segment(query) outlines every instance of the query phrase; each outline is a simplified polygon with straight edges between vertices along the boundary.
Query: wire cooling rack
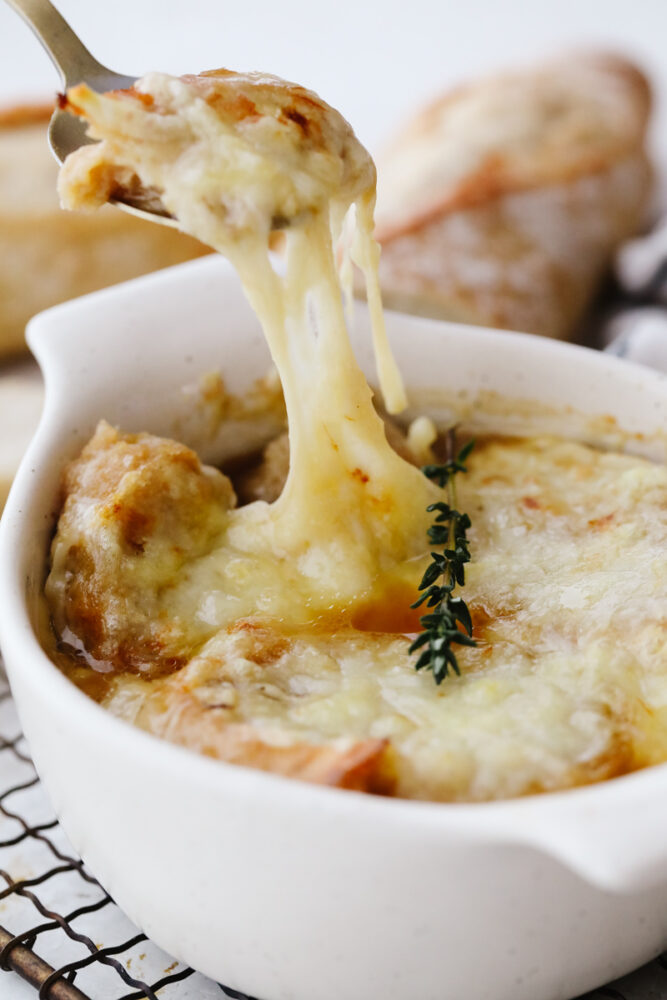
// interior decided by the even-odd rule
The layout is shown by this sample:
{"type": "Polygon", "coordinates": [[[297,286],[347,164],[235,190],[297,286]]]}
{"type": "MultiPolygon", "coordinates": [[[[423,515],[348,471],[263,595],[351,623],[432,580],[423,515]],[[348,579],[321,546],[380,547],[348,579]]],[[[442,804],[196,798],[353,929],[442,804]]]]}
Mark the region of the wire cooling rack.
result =
{"type": "Polygon", "coordinates": [[[0,997],[4,1000],[26,1000],[37,996],[42,1000],[221,1000],[225,997],[251,999],[209,980],[160,951],[124,915],[75,854],[53,814],[52,808],[32,764],[0,661],[0,997]]]}
{"type": "MultiPolygon", "coordinates": [[[[165,954],[142,933],[126,917],[75,854],[58,823],[32,764],[0,661],[0,997],[4,1000],[157,1000],[254,1000],[212,981],[165,954]]],[[[629,976],[587,995],[583,1000],[667,1000],[667,954],[629,976]]],[[[338,1000],[365,1000],[351,994],[338,1000]]]]}

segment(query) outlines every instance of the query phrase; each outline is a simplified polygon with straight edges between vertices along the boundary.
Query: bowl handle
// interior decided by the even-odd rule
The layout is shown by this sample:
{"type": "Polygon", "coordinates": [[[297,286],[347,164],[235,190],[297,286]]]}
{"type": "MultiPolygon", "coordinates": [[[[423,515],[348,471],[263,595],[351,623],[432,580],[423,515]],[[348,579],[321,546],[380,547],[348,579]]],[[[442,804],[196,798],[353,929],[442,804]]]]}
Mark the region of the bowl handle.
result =
{"type": "Polygon", "coordinates": [[[599,785],[541,797],[540,810],[529,810],[529,799],[515,804],[527,808],[524,818],[515,815],[505,830],[508,838],[512,830],[515,841],[517,828],[521,829],[520,837],[526,846],[548,853],[591,883],[604,890],[614,892],[639,891],[667,882],[667,798],[664,794],[667,764],[662,764],[628,776],[614,779],[599,785]]]}

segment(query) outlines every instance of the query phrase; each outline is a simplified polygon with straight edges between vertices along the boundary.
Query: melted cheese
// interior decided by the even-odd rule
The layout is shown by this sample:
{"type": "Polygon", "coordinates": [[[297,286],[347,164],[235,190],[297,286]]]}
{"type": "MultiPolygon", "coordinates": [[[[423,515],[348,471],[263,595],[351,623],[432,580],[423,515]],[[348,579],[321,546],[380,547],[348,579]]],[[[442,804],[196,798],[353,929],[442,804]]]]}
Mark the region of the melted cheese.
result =
{"type": "MultiPolygon", "coordinates": [[[[347,338],[333,247],[350,205],[356,205],[357,237],[350,249],[366,274],[381,375],[391,409],[403,404],[400,380],[386,346],[377,291],[377,249],[371,237],[374,170],[343,119],[312,95],[273,79],[220,73],[182,80],[151,74],[133,92],[101,97],[80,86],[69,100],[90,119],[101,144],[76,152],[63,171],[61,190],[69,205],[99,203],[120,190],[147,189],[189,231],[231,257],[264,328],[284,389],[290,432],[290,468],[279,499],[237,508],[229,480],[182,446],[143,434],[120,435],[105,424],[65,474],[65,495],[46,590],[60,643],[88,656],[88,667],[67,665],[68,673],[122,718],[202,753],[308,780],[420,798],[451,800],[496,798],[599,780],[667,757],[665,663],[667,624],[667,470],[647,462],[548,439],[480,444],[459,498],[473,520],[467,591],[479,647],[460,651],[463,677],[436,688],[431,676],[415,673],[407,634],[418,628],[418,613],[410,609],[427,556],[428,505],[442,493],[389,445],[347,338]],[[275,272],[268,253],[271,229],[287,221],[285,276],[275,272]]],[[[423,420],[412,428],[409,443],[424,458],[433,444],[433,428],[423,420]]]]}
{"type": "MultiPolygon", "coordinates": [[[[274,748],[385,745],[384,758],[394,777],[393,793],[405,797],[454,801],[494,799],[594,782],[667,759],[667,469],[641,459],[603,452],[551,438],[478,442],[467,475],[460,480],[460,503],[472,515],[471,542],[473,557],[465,587],[479,647],[460,651],[462,675],[436,687],[431,676],[415,673],[407,635],[417,626],[407,616],[411,594],[406,585],[385,583],[346,616],[288,627],[263,615],[261,608],[228,628],[213,628],[182,668],[165,679],[148,681],[127,675],[108,680],[103,703],[118,716],[200,751],[228,758],[226,748],[215,741],[234,727],[250,727],[262,744],[274,748]]],[[[222,587],[204,594],[194,589],[214,621],[216,599],[228,599],[222,587]]],[[[260,601],[264,589],[249,579],[250,594],[260,601]]]]}
{"type": "Polygon", "coordinates": [[[378,249],[372,238],[375,169],[345,121],[313,94],[270,77],[219,72],[180,80],[161,74],[148,74],[133,91],[101,97],[83,85],[70,92],[68,101],[92,123],[91,134],[103,142],[79,150],[66,161],[59,185],[67,207],[96,206],[124,186],[153,191],[183,229],[225,254],[237,268],[246,293],[261,322],[283,386],[290,430],[291,468],[284,492],[273,506],[258,504],[230,513],[227,541],[211,559],[226,580],[230,602],[244,579],[259,573],[265,581],[265,613],[291,618],[283,590],[287,584],[307,608],[349,601],[368,588],[379,571],[425,552],[426,506],[438,495],[436,489],[391,450],[347,337],[334,247],[349,208],[355,204],[357,229],[350,251],[366,275],[381,386],[390,413],[404,408],[406,401],[400,376],[386,342],[377,275],[378,249]],[[276,274],[269,256],[270,234],[277,219],[286,224],[286,274],[276,274]]]}

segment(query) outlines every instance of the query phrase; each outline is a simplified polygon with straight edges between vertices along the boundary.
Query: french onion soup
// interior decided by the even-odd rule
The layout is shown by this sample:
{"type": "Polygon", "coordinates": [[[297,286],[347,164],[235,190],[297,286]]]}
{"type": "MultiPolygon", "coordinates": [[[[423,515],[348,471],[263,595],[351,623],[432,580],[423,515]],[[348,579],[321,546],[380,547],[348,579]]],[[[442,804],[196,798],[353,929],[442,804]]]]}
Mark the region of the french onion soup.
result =
{"type": "Polygon", "coordinates": [[[192,449],[142,432],[123,434],[104,422],[64,474],[63,504],[52,548],[46,591],[55,639],[54,657],[72,679],[113,713],[150,732],[215,758],[309,781],[375,793],[443,801],[488,800],[590,783],[667,759],[667,470],[646,460],[549,437],[466,440],[418,418],[406,431],[390,416],[381,417],[347,339],[343,300],[353,260],[365,275],[384,410],[397,415],[406,404],[401,378],[387,345],[377,283],[378,249],[371,236],[376,170],[342,117],[312,93],[274,78],[217,71],[194,77],[145,76],[132,90],[99,95],[81,84],[66,95],[69,108],[87,119],[97,143],[73,153],[61,171],[60,192],[66,207],[92,208],[126,192],[152,199],[177,219],[180,227],[230,258],[264,330],[283,387],[289,436],[278,437],[241,470],[204,467],[192,449]],[[284,232],[284,270],[276,269],[268,252],[276,228],[284,232]]]}

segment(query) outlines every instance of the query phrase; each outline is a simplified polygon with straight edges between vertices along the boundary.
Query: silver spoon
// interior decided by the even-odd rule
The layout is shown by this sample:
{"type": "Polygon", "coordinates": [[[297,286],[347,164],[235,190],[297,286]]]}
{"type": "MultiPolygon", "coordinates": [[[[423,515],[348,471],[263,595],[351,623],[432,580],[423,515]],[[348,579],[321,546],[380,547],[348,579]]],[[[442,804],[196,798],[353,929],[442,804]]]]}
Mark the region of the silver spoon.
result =
{"type": "MultiPolygon", "coordinates": [[[[47,0],[5,0],[29,25],[49,55],[60,74],[63,90],[84,81],[97,92],[130,88],[135,82],[136,78],[116,73],[99,63],[91,54],[55,7],[47,0]]],[[[69,154],[80,147],[93,141],[86,134],[86,124],[82,118],[56,108],[50,122],[48,136],[52,152],[61,164],[69,154]]],[[[114,198],[113,203],[128,212],[151,221],[173,226],[177,225],[176,220],[157,203],[155,197],[143,199],[140,195],[121,201],[114,198]]]]}

